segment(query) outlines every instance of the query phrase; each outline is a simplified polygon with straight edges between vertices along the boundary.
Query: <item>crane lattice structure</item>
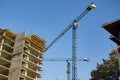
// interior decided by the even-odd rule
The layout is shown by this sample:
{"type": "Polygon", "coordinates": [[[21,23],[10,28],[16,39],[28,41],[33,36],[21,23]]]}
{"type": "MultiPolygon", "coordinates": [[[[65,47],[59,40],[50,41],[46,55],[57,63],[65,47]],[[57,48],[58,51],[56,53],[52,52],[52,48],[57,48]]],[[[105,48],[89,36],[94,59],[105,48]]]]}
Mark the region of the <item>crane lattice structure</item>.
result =
{"type": "Polygon", "coordinates": [[[72,80],[77,80],[77,62],[76,64],[77,56],[76,50],[77,48],[76,42],[77,38],[77,34],[78,22],[90,11],[95,8],[96,8],[96,7],[93,3],[89,5],[85,10],[85,11],[82,12],[77,18],[73,20],[73,22],[68,25],[62,32],[63,33],[61,33],[50,43],[51,44],[47,46],[46,51],[58,40],[68,31],[72,28],[72,61],[73,59],[72,64],[72,80]]]}
{"type": "MultiPolygon", "coordinates": [[[[66,69],[67,76],[67,80],[70,80],[71,68],[71,63],[69,63],[73,60],[69,58],[67,59],[51,59],[45,58],[47,59],[43,59],[43,61],[66,61],[67,63],[67,71],[66,69]]],[[[77,61],[84,61],[89,62],[91,60],[89,58],[85,58],[83,59],[77,59],[77,61]]]]}

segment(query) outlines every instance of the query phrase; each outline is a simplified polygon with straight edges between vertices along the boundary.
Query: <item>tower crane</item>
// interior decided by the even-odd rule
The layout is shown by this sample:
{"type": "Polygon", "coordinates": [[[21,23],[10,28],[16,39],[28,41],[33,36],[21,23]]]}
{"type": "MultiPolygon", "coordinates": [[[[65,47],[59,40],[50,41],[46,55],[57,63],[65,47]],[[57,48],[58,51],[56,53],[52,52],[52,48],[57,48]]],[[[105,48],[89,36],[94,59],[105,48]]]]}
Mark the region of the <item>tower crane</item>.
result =
{"type": "Polygon", "coordinates": [[[46,47],[46,51],[58,40],[68,31],[72,28],[72,80],[77,80],[77,62],[76,64],[77,57],[76,48],[77,48],[76,44],[77,34],[78,22],[90,11],[95,8],[96,8],[96,4],[95,6],[92,2],[85,10],[86,11],[84,11],[76,18],[71,22],[73,23],[70,23],[58,36],[50,43],[51,44],[46,47]]]}
{"type": "MultiPolygon", "coordinates": [[[[46,58],[48,59],[43,59],[43,61],[66,61],[67,63],[67,72],[66,70],[67,76],[67,80],[70,80],[71,68],[71,64],[69,63],[73,60],[69,58],[67,59],[50,59],[46,58]]],[[[83,59],[77,59],[77,61],[84,61],[89,62],[91,60],[89,58],[85,58],[83,59]]]]}

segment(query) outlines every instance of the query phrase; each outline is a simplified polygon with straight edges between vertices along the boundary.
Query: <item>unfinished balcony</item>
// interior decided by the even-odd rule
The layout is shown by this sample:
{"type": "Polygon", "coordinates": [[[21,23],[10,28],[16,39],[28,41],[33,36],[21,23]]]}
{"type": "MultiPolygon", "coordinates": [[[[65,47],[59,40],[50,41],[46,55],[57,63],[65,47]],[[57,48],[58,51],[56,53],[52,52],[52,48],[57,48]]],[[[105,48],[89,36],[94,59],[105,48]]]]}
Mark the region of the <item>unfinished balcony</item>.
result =
{"type": "Polygon", "coordinates": [[[6,38],[4,38],[4,43],[12,47],[14,47],[14,42],[13,41],[6,38]]]}
{"type": "Polygon", "coordinates": [[[29,61],[29,58],[28,54],[23,54],[23,59],[29,61]]]}
{"type": "Polygon", "coordinates": [[[22,68],[28,68],[28,62],[26,61],[22,61],[22,65],[21,63],[22,68]]]}
{"type": "Polygon", "coordinates": [[[10,68],[11,61],[8,60],[2,57],[0,57],[0,62],[1,60],[0,65],[1,65],[7,68],[10,68]]]}
{"type": "Polygon", "coordinates": [[[27,73],[30,73],[28,74],[27,75],[27,76],[35,79],[37,78],[35,77],[39,78],[42,76],[37,72],[31,69],[27,68],[26,67],[27,73]]]}
{"type": "Polygon", "coordinates": [[[41,61],[39,54],[38,56],[39,52],[32,48],[29,47],[31,46],[27,47],[24,47],[24,55],[30,56],[29,57],[29,61],[35,62],[33,63],[40,65],[38,64],[42,64],[42,59],[41,61]]]}
{"type": "Polygon", "coordinates": [[[3,44],[3,46],[2,50],[4,50],[9,53],[12,54],[13,54],[13,47],[10,46],[6,44],[3,44]]]}
{"type": "Polygon", "coordinates": [[[26,80],[25,77],[20,76],[19,79],[20,80],[26,80]]]}
{"type": "Polygon", "coordinates": [[[12,57],[12,54],[4,50],[2,50],[1,53],[1,57],[2,57],[10,61],[11,61],[12,57]]]}
{"type": "Polygon", "coordinates": [[[35,71],[39,70],[37,71],[41,71],[43,69],[39,66],[41,65],[37,65],[32,62],[28,61],[28,68],[34,70],[35,71]]]}
{"type": "Polygon", "coordinates": [[[0,65],[0,74],[6,76],[7,77],[9,72],[9,68],[3,67],[5,66],[0,65]]]}
{"type": "Polygon", "coordinates": [[[28,47],[29,51],[30,54],[38,58],[43,58],[43,54],[38,50],[30,45],[25,45],[28,47]]]}
{"type": "Polygon", "coordinates": [[[27,73],[26,69],[22,68],[20,73],[22,76],[26,76],[27,74],[27,73]]]}
{"type": "Polygon", "coordinates": [[[8,80],[8,76],[6,76],[2,74],[0,74],[0,80],[8,80]]]}
{"type": "Polygon", "coordinates": [[[25,40],[28,44],[29,42],[29,45],[37,50],[42,53],[45,51],[45,41],[41,38],[39,38],[39,37],[35,35],[33,35],[26,37],[25,40]]]}
{"type": "Polygon", "coordinates": [[[15,42],[16,34],[15,34],[11,32],[7,29],[5,29],[4,32],[3,36],[7,39],[13,42],[15,42]]]}

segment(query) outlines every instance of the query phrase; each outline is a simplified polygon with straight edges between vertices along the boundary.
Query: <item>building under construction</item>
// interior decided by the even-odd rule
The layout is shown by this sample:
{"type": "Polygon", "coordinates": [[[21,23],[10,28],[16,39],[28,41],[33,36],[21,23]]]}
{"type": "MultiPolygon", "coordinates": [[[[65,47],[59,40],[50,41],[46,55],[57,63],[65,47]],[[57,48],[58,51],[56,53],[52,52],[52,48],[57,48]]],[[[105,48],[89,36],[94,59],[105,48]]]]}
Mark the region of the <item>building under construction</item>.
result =
{"type": "Polygon", "coordinates": [[[40,64],[42,64],[43,53],[45,50],[45,41],[39,37],[35,35],[34,34],[29,36],[25,36],[25,32],[18,34],[13,33],[7,29],[0,29],[0,80],[37,80],[37,78],[41,78],[42,77],[40,73],[38,72],[42,70],[42,67],[40,67],[40,64]]]}

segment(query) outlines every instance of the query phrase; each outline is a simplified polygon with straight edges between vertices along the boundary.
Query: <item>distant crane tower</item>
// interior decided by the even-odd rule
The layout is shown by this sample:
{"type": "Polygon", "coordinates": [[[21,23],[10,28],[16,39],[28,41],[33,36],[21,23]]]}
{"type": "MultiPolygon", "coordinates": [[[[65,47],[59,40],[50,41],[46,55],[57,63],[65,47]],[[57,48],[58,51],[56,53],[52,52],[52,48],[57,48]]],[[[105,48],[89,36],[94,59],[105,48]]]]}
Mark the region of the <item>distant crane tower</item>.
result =
{"type": "Polygon", "coordinates": [[[76,51],[77,47],[76,43],[77,35],[78,22],[90,11],[95,8],[96,8],[96,7],[93,3],[89,5],[85,10],[86,11],[82,11],[84,12],[80,14],[77,18],[73,20],[73,22],[68,25],[62,32],[63,33],[61,33],[50,43],[51,44],[47,46],[46,51],[58,40],[69,30],[72,28],[72,61],[73,59],[72,64],[72,80],[77,80],[77,65],[76,61],[77,59],[77,55],[76,51]]]}
{"type": "MultiPolygon", "coordinates": [[[[69,63],[73,60],[69,58],[67,59],[43,59],[43,61],[66,61],[67,63],[67,72],[66,70],[67,76],[67,80],[70,80],[71,68],[71,64],[69,63]]],[[[91,60],[89,58],[85,58],[83,59],[77,59],[77,61],[84,61],[89,62],[91,60]]]]}
{"type": "Polygon", "coordinates": [[[70,80],[70,76],[71,70],[70,71],[71,66],[70,68],[71,64],[70,66],[70,60],[68,58],[67,63],[67,72],[66,70],[67,74],[67,80],[70,80]]]}

